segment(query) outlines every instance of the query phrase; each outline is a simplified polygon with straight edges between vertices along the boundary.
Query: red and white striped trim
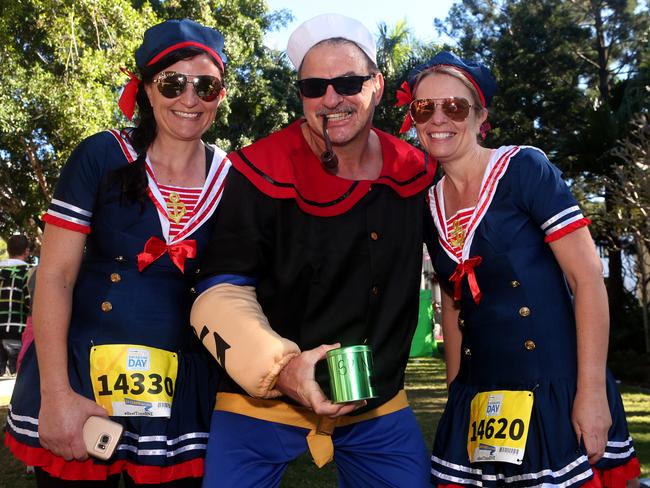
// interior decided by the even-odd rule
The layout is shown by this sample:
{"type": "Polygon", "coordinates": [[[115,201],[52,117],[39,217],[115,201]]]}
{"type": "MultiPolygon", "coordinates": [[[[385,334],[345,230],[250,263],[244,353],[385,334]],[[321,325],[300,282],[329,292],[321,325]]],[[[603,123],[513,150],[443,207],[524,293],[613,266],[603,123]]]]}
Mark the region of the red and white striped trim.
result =
{"type": "Polygon", "coordinates": [[[439,242],[449,257],[456,263],[469,259],[471,246],[476,230],[486,213],[493,199],[499,182],[507,170],[510,161],[520,150],[520,146],[504,146],[493,151],[484,173],[477,202],[466,229],[465,239],[460,258],[456,254],[454,248],[449,241],[449,236],[446,224],[447,220],[444,207],[444,194],[443,189],[444,177],[429,191],[432,196],[431,203],[431,210],[439,235],[439,242]]]}
{"type": "Polygon", "coordinates": [[[126,131],[119,131],[115,129],[112,129],[108,131],[114,136],[118,143],[125,157],[129,163],[134,162],[138,157],[137,153],[130,143],[129,136],[126,131]]]}
{"type": "MultiPolygon", "coordinates": [[[[147,157],[146,164],[146,170],[148,181],[148,195],[157,208],[163,236],[167,245],[179,242],[187,238],[209,219],[220,201],[226,177],[231,165],[224,151],[211,144],[214,151],[214,156],[200,196],[194,210],[194,214],[184,226],[180,232],[174,236],[170,236],[170,221],[164,198],[159,189],[151,163],[147,157]]],[[[111,131],[118,141],[127,159],[131,162],[137,158],[137,154],[131,145],[127,135],[114,130],[111,131]]]]}
{"type": "MultiPolygon", "coordinates": [[[[474,210],[474,206],[469,208],[461,209],[454,214],[453,216],[448,218],[446,223],[448,236],[452,234],[450,233],[454,231],[455,224],[459,225],[462,230],[464,235],[466,235],[467,228],[472,215],[474,210]]],[[[462,247],[453,245],[455,244],[450,241],[450,244],[454,251],[457,257],[460,259],[462,255],[462,247]]]]}
{"type": "Polygon", "coordinates": [[[555,241],[571,233],[579,228],[590,225],[591,224],[591,220],[582,216],[581,214],[575,219],[570,219],[570,221],[565,221],[561,227],[549,234],[547,234],[544,240],[547,243],[555,241]]]}
{"type": "Polygon", "coordinates": [[[4,443],[17,459],[28,465],[40,467],[54,477],[72,481],[76,480],[95,481],[104,480],[109,476],[126,471],[136,483],[156,485],[186,478],[199,477],[203,476],[204,470],[204,458],[200,457],[164,466],[156,466],[137,464],[128,460],[120,459],[104,464],[99,464],[90,459],[83,461],[66,461],[62,458],[41,447],[34,447],[23,444],[15,439],[9,431],[5,435],[4,443]]]}
{"type": "Polygon", "coordinates": [[[43,222],[73,231],[88,234],[92,231],[90,225],[80,223],[75,221],[78,220],[53,211],[48,209],[48,210],[41,218],[43,222]]]}
{"type": "Polygon", "coordinates": [[[185,211],[177,223],[175,219],[170,220],[170,236],[173,238],[179,233],[188,222],[194,214],[196,205],[199,197],[202,191],[202,187],[195,188],[164,185],[159,185],[159,189],[166,203],[168,209],[171,202],[171,198],[175,195],[179,197],[185,209],[185,211]]]}

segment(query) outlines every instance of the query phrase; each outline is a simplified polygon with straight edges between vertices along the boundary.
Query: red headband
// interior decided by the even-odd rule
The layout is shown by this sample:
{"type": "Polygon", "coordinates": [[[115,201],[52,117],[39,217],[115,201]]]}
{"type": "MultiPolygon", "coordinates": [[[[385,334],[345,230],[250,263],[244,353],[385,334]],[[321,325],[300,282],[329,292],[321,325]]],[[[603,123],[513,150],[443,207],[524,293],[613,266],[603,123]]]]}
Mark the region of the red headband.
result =
{"type": "MultiPolygon", "coordinates": [[[[415,83],[412,91],[409,82],[404,81],[397,91],[396,96],[397,101],[394,106],[410,105],[413,100],[413,94],[415,90],[415,83]]],[[[482,105],[485,109],[487,107],[484,94],[477,82],[466,71],[459,68],[457,66],[445,64],[438,64],[427,68],[432,68],[435,66],[448,66],[453,68],[462,73],[475,88],[479,96],[482,105]]],[[[398,133],[404,133],[411,129],[413,122],[409,111],[408,110],[398,133]]],[[[485,134],[489,129],[489,125],[486,121],[481,127],[481,133],[484,140],[485,134]],[[485,131],[483,126],[487,124],[487,128],[485,131]]]]}
{"type": "MultiPolygon", "coordinates": [[[[120,68],[121,71],[129,76],[130,80],[125,87],[119,100],[118,105],[121,110],[128,119],[132,120],[135,110],[137,94],[141,80],[135,75],[124,68],[120,68]]],[[[171,52],[186,47],[196,47],[200,48],[213,57],[218,64],[222,71],[225,71],[224,64],[221,58],[214,50],[203,44],[192,41],[187,41],[172,45],[162,51],[152,58],[147,64],[147,67],[155,63],[171,52]]]]}

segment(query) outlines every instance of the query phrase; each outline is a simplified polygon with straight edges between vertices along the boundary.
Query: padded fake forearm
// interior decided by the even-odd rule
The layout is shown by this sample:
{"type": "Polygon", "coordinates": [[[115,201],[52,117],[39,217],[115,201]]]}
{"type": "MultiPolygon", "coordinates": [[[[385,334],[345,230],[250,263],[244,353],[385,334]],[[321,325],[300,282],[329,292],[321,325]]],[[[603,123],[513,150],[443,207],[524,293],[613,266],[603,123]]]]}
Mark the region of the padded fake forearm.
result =
{"type": "Polygon", "coordinates": [[[219,284],[205,291],[196,300],[191,311],[191,324],[204,345],[231,377],[236,382],[251,396],[261,398],[273,398],[281,395],[280,391],[274,388],[278,376],[283,367],[294,357],[300,354],[300,349],[295,343],[280,336],[272,329],[257,300],[254,287],[248,286],[240,286],[229,284],[219,284]]]}

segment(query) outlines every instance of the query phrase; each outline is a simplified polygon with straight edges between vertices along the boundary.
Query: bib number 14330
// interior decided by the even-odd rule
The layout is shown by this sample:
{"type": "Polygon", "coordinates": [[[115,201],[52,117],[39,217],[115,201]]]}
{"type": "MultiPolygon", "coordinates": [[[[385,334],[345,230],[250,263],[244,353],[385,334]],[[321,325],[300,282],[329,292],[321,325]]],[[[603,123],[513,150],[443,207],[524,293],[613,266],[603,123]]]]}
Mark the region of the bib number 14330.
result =
{"type": "Polygon", "coordinates": [[[178,366],[178,358],[176,353],[146,346],[123,344],[96,345],[90,351],[90,371],[96,401],[106,409],[111,416],[135,416],[170,417],[178,366]]]}

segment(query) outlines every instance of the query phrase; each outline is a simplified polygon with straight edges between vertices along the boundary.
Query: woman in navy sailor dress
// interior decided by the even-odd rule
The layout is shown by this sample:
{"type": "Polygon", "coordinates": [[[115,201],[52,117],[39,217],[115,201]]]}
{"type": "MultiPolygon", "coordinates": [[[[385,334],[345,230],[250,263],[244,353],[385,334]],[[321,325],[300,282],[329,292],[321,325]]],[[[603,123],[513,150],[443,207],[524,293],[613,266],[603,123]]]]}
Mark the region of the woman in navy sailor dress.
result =
{"type": "Polygon", "coordinates": [[[613,379],[606,371],[608,320],[607,299],[602,277],[601,264],[586,226],[588,222],[557,170],[536,147],[506,146],[494,150],[479,146],[476,136],[482,131],[494,85],[487,68],[444,52],[415,70],[408,83],[413,94],[409,112],[423,147],[440,162],[446,174],[430,192],[430,207],[437,232],[427,242],[436,273],[443,289],[442,312],[449,388],[448,403],[438,425],[432,453],[431,483],[438,486],[598,486],[623,487],[639,475],[639,466],[628,431],[620,395],[613,379]]]}
{"type": "Polygon", "coordinates": [[[34,316],[35,344],[26,353],[10,404],[5,441],[16,457],[35,468],[38,486],[66,486],[117,487],[123,472],[125,487],[148,485],[176,487],[200,486],[218,377],[216,364],[201,344],[188,323],[193,297],[192,287],[200,258],[209,242],[214,214],[230,164],[223,151],[200,140],[210,126],[225,92],[220,81],[223,74],[223,39],[220,32],[186,20],[165,22],[149,29],[135,57],[143,80],[134,82],[141,120],[136,128],[101,132],[84,140],[74,151],[63,169],[47,214],[34,316]],[[107,416],[123,425],[124,432],[114,455],[107,462],[88,457],[80,435],[82,426],[89,415],[107,416]],[[175,92],[155,80],[163,71],[175,77],[175,92]],[[194,86],[182,81],[179,73],[202,77],[194,86]],[[190,40],[193,48],[176,46],[190,40]]]}

